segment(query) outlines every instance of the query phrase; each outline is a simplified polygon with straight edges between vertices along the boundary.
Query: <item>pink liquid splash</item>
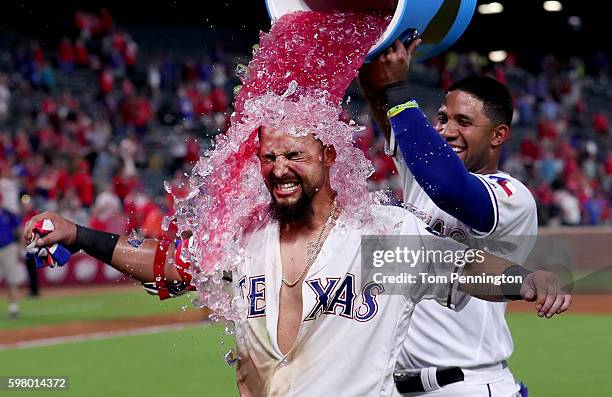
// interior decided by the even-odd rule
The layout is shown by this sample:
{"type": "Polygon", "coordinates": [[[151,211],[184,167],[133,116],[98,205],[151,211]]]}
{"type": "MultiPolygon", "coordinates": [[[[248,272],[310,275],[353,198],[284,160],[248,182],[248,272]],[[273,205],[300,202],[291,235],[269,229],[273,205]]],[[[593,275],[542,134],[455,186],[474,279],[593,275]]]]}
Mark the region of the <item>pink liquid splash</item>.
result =
{"type": "Polygon", "coordinates": [[[377,200],[368,193],[366,180],[373,168],[361,151],[353,145],[352,136],[360,128],[353,123],[348,124],[339,120],[342,99],[349,84],[354,79],[370,48],[382,34],[391,19],[387,16],[357,13],[300,12],[283,16],[273,26],[270,32],[261,34],[259,47],[254,53],[253,59],[241,77],[244,84],[236,98],[230,127],[226,134],[218,137],[215,150],[204,155],[193,169],[190,179],[190,194],[184,199],[176,199],[175,216],[179,233],[193,230],[194,244],[183,259],[193,263],[190,271],[199,294],[199,303],[210,307],[218,316],[231,320],[242,319],[241,297],[235,298],[222,279],[224,272],[231,272],[252,259],[243,251],[244,233],[250,226],[266,219],[270,196],[261,177],[257,157],[257,128],[263,125],[297,135],[314,133],[326,144],[334,145],[337,152],[336,164],[332,167],[331,184],[338,193],[338,200],[345,213],[352,214],[351,222],[360,222],[368,218],[370,205],[377,200]]]}

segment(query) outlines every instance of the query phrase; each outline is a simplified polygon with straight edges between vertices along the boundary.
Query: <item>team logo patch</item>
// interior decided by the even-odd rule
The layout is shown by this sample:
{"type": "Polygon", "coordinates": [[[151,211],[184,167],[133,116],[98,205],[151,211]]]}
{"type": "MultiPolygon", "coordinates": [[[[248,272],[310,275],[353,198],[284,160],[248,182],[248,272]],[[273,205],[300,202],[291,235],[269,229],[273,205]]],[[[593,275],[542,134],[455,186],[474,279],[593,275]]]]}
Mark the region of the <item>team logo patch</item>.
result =
{"type": "Polygon", "coordinates": [[[495,185],[498,185],[505,193],[508,197],[510,197],[517,193],[517,189],[512,183],[510,180],[499,176],[489,176],[489,180],[490,179],[495,182],[495,185]]]}

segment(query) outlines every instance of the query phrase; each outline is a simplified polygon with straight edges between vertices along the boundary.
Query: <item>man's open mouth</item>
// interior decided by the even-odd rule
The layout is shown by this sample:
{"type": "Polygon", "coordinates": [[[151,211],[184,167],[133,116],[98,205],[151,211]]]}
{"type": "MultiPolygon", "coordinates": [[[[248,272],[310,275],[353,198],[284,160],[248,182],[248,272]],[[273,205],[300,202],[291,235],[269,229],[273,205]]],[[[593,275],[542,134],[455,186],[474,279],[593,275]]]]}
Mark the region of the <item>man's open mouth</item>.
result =
{"type": "Polygon", "coordinates": [[[273,184],[275,193],[278,195],[283,196],[292,194],[298,190],[300,186],[300,184],[296,181],[283,181],[281,182],[276,182],[273,184]]]}

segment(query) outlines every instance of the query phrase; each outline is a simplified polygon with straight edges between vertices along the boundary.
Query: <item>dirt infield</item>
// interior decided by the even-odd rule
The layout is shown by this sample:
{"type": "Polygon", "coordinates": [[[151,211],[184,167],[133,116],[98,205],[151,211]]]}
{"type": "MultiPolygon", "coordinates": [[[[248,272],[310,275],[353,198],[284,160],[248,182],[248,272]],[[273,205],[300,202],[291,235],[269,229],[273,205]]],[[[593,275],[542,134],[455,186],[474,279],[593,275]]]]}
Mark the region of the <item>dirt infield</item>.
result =
{"type": "MultiPolygon", "coordinates": [[[[572,297],[572,304],[568,312],[568,313],[583,314],[612,314],[612,296],[608,295],[576,295],[572,297]]],[[[533,303],[525,302],[510,302],[508,309],[511,312],[535,312],[535,308],[533,303]]]]}
{"type": "MultiPolygon", "coordinates": [[[[66,297],[87,295],[102,294],[121,292],[142,291],[140,284],[122,283],[121,284],[111,285],[87,285],[81,286],[59,287],[55,286],[51,287],[45,286],[41,287],[41,297],[66,297]]],[[[25,297],[25,288],[22,288],[22,293],[25,297]]]]}
{"type": "MultiPolygon", "coordinates": [[[[108,332],[135,330],[167,325],[194,324],[205,320],[209,314],[209,310],[191,310],[183,312],[179,310],[175,313],[118,319],[79,321],[57,324],[0,330],[0,347],[9,347],[17,343],[73,336],[78,336],[108,332]]],[[[121,292],[142,291],[141,285],[129,284],[122,284],[118,285],[94,285],[71,287],[56,287],[42,288],[41,297],[70,297],[100,294],[109,294],[121,292]]]]}
{"type": "Polygon", "coordinates": [[[190,311],[177,313],[124,319],[108,320],[80,321],[60,324],[3,330],[0,330],[0,347],[4,347],[12,345],[19,342],[31,341],[61,337],[92,334],[96,333],[142,329],[161,325],[182,324],[191,324],[202,322],[209,314],[205,311],[190,311]]]}

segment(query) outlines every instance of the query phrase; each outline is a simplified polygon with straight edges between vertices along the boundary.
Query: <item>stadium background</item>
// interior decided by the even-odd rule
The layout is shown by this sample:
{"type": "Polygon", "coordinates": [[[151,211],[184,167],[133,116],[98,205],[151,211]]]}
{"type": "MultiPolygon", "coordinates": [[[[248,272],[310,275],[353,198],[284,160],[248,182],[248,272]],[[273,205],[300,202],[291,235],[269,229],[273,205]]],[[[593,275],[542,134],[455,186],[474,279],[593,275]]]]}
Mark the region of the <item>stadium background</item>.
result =
{"type": "MultiPolygon", "coordinates": [[[[257,30],[268,30],[269,22],[263,1],[246,4],[234,0],[215,4],[179,2],[139,5],[106,1],[38,3],[21,1],[6,5],[0,17],[0,188],[4,206],[26,218],[50,208],[80,223],[115,232],[138,230],[146,237],[160,237],[163,218],[172,208],[170,190],[177,196],[185,193],[186,174],[199,156],[228,125],[233,89],[239,82],[234,73],[237,63],[247,64],[251,46],[258,42],[257,30]]],[[[548,228],[581,226],[605,233],[610,222],[612,153],[609,141],[612,88],[609,72],[610,47],[605,47],[602,28],[607,23],[603,14],[576,1],[564,1],[560,12],[546,12],[541,1],[523,2],[502,1],[504,12],[488,15],[477,13],[465,35],[447,54],[412,67],[411,83],[414,94],[428,114],[434,116],[443,91],[452,81],[472,73],[492,75],[510,86],[516,104],[513,135],[500,167],[526,183],[537,199],[540,224],[548,228]],[[502,49],[506,59],[492,62],[502,49]]],[[[233,371],[222,358],[232,345],[231,329],[224,332],[224,325],[202,326],[207,314],[192,307],[189,296],[162,304],[110,269],[86,257],[76,257],[68,267],[36,272],[41,285],[39,296],[22,299],[20,319],[8,320],[5,299],[0,306],[0,375],[69,375],[73,395],[233,395],[233,371]]],[[[607,296],[579,296],[571,314],[543,322],[526,305],[513,305],[508,316],[516,346],[511,367],[536,396],[609,395],[612,384],[608,374],[612,360],[612,300],[607,296]]],[[[368,128],[355,141],[366,151],[377,171],[369,180],[373,190],[385,189],[399,198],[399,187],[393,164],[382,152],[382,138],[369,118],[357,88],[350,87],[346,113],[368,128]]],[[[29,277],[22,265],[25,296],[29,277]]]]}

